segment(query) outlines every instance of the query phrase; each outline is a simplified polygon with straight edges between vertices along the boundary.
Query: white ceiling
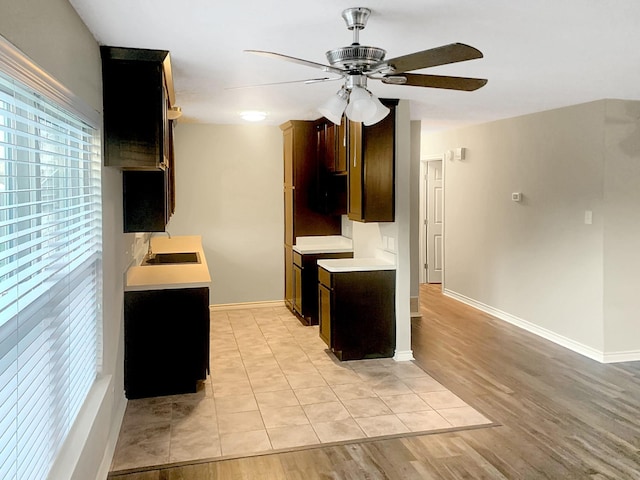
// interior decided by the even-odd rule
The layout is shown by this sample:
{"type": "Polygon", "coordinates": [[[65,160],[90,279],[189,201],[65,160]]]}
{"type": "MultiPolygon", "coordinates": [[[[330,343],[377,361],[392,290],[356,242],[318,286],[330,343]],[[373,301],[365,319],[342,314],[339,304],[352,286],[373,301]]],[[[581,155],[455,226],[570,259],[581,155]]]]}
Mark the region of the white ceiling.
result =
{"type": "Polygon", "coordinates": [[[318,119],[316,107],[337,91],[342,82],[303,83],[235,89],[231,87],[323,77],[326,73],[304,66],[243,53],[245,49],[267,50],[326,64],[325,51],[351,44],[352,36],[340,15],[348,7],[368,7],[373,11],[367,26],[360,34],[360,44],[384,48],[390,58],[455,42],[465,43],[482,50],[485,58],[418,71],[422,73],[488,78],[488,85],[472,93],[369,82],[370,91],[381,97],[409,99],[412,119],[422,120],[423,131],[436,130],[483,122],[604,98],[640,99],[640,1],[634,0],[366,0],[361,2],[340,0],[233,0],[69,0],[101,45],[169,50],[171,54],[177,102],[183,109],[182,122],[241,124],[240,110],[266,110],[268,123],[276,125],[290,119],[318,119]]]}

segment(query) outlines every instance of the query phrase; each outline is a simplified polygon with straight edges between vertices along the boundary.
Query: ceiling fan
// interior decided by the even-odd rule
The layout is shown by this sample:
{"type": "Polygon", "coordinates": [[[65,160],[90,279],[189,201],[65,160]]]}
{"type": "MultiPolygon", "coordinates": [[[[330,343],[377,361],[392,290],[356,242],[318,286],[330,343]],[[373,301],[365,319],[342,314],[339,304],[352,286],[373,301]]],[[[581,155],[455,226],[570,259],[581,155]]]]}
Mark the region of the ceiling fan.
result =
{"type": "Polygon", "coordinates": [[[353,31],[353,41],[351,45],[327,51],[326,56],[330,66],[277,53],[258,50],[245,50],[245,52],[283,60],[317,69],[341,76],[337,78],[327,77],[283,83],[312,83],[343,78],[345,83],[338,93],[319,109],[321,113],[335,123],[340,124],[343,112],[351,120],[371,125],[383,119],[390,112],[367,88],[367,79],[379,80],[386,84],[436,88],[469,91],[477,90],[487,83],[486,79],[407,73],[415,70],[480,58],[484,55],[476,48],[460,43],[454,43],[385,60],[386,50],[376,47],[359,45],[359,32],[365,28],[371,12],[369,8],[357,7],[344,10],[342,14],[348,29],[353,31]]]}

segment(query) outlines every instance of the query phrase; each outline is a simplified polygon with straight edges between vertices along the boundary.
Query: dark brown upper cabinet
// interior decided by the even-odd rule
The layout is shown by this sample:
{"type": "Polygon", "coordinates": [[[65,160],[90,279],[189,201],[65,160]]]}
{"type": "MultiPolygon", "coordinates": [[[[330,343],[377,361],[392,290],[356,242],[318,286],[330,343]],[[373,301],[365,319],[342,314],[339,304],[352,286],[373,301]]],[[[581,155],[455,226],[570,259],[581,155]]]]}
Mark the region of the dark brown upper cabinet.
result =
{"type": "Polygon", "coordinates": [[[101,46],[102,63],[105,155],[104,162],[106,166],[112,166],[124,169],[155,170],[167,168],[171,149],[171,137],[167,110],[175,103],[169,51],[154,50],[101,46]]]}
{"type": "Polygon", "coordinates": [[[348,121],[344,117],[341,125],[337,125],[325,118],[318,119],[316,127],[317,131],[317,136],[318,158],[321,165],[329,172],[336,175],[347,174],[347,166],[346,162],[347,154],[348,134],[347,129],[348,121]]]}
{"type": "Polygon", "coordinates": [[[347,124],[345,119],[340,127],[325,118],[320,118],[316,123],[316,140],[317,174],[315,184],[315,208],[321,212],[332,215],[342,215],[347,213],[347,171],[346,167],[347,145],[346,129],[342,126],[347,124]]]}
{"type": "Polygon", "coordinates": [[[383,120],[370,126],[365,126],[361,123],[349,122],[348,141],[348,218],[355,221],[364,222],[393,222],[395,217],[395,110],[398,100],[380,100],[392,110],[383,120]]]}

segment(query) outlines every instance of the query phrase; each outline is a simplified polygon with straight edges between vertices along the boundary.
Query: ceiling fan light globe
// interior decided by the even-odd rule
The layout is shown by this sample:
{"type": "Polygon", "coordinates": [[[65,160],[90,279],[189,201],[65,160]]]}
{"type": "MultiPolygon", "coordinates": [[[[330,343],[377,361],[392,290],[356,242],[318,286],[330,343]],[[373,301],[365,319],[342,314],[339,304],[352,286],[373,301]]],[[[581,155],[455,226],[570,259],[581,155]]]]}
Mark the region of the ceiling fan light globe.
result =
{"type": "Polygon", "coordinates": [[[355,122],[362,122],[376,114],[377,107],[372,99],[372,95],[365,89],[361,87],[353,87],[351,91],[348,105],[345,112],[349,119],[355,122]]]}
{"type": "Polygon", "coordinates": [[[347,106],[347,99],[343,96],[336,94],[329,98],[323,105],[318,108],[318,110],[324,117],[328,119],[335,124],[340,125],[341,123],[342,116],[347,106]]]}
{"type": "Polygon", "coordinates": [[[390,110],[389,108],[382,104],[378,98],[372,95],[372,99],[376,106],[376,110],[374,114],[368,118],[363,121],[364,125],[368,126],[377,123],[383,119],[389,114],[390,110]]]}

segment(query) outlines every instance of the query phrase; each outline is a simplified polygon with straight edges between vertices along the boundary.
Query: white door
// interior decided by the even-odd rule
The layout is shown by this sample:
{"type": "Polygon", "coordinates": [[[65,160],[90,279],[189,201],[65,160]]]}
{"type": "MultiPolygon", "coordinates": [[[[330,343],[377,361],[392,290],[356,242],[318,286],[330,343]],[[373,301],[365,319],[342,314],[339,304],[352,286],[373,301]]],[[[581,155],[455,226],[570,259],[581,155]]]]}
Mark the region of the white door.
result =
{"type": "Polygon", "coordinates": [[[427,236],[427,283],[442,283],[443,257],[443,187],[442,160],[439,161],[429,161],[427,171],[427,236]]]}

